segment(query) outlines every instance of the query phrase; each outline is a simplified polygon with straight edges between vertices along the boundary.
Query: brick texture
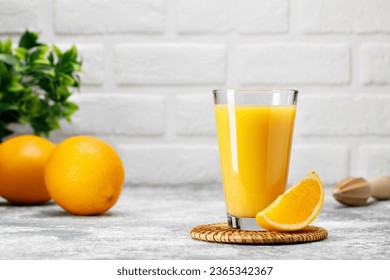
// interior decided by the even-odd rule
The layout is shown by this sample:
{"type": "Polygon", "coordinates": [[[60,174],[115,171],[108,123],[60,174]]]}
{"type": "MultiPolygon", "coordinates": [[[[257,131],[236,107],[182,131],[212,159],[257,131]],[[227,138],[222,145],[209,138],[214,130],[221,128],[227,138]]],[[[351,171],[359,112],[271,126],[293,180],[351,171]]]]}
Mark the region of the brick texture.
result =
{"type": "Polygon", "coordinates": [[[162,96],[156,95],[133,95],[105,94],[83,94],[71,96],[72,98],[79,106],[79,111],[77,111],[72,119],[72,124],[63,123],[61,133],[73,135],[76,134],[120,135],[129,136],[153,136],[165,134],[165,100],[162,96]]]}
{"type": "Polygon", "coordinates": [[[195,136],[216,136],[216,127],[212,95],[210,91],[209,95],[181,95],[177,97],[176,123],[177,131],[178,135],[195,136]]]}
{"type": "Polygon", "coordinates": [[[116,80],[118,84],[220,84],[225,81],[226,63],[226,53],[224,45],[200,44],[122,44],[115,47],[115,66],[116,80]]]}
{"type": "Polygon", "coordinates": [[[332,136],[360,136],[369,135],[390,136],[390,95],[362,95],[356,96],[344,95],[332,96],[329,94],[328,96],[309,97],[300,99],[298,115],[299,113],[299,122],[297,119],[297,126],[302,134],[306,136],[319,136],[323,135],[332,136]]]}
{"type": "Polygon", "coordinates": [[[388,11],[390,10],[390,2],[386,0],[301,0],[299,2],[300,24],[303,32],[310,33],[383,33],[390,32],[390,19],[388,11]]]}
{"type": "Polygon", "coordinates": [[[41,2],[38,0],[0,0],[0,33],[20,33],[24,32],[27,27],[34,30],[40,30],[39,11],[41,2]]]}
{"type": "Polygon", "coordinates": [[[360,77],[361,81],[366,85],[386,85],[390,84],[390,44],[372,43],[368,43],[362,45],[360,49],[360,62],[361,66],[360,71],[360,77]]]}
{"type": "Polygon", "coordinates": [[[161,33],[165,27],[165,0],[134,0],[130,1],[122,0],[117,0],[113,2],[109,0],[85,0],[81,1],[75,0],[56,0],[54,6],[55,18],[54,16],[55,29],[58,33],[69,34],[85,34],[108,33],[122,33],[126,32],[135,33],[161,33]]]}
{"type": "Polygon", "coordinates": [[[236,31],[243,34],[274,33],[280,33],[288,31],[288,0],[245,0],[241,1],[229,0],[194,0],[190,1],[186,0],[178,0],[178,6],[177,27],[179,32],[184,34],[199,33],[226,33],[230,31],[236,31]]]}
{"type": "Polygon", "coordinates": [[[128,182],[132,184],[174,185],[193,184],[207,184],[220,182],[220,175],[218,150],[216,146],[206,145],[174,144],[169,144],[165,145],[162,144],[158,145],[123,145],[119,147],[119,151],[123,157],[128,182]]]}
{"type": "Polygon", "coordinates": [[[320,177],[325,186],[331,186],[349,175],[349,155],[350,151],[347,147],[339,145],[333,145],[315,144],[313,145],[299,145],[293,146],[290,163],[289,184],[291,185],[296,183],[306,175],[309,171],[315,171],[320,177]]]}
{"type": "Polygon", "coordinates": [[[290,44],[273,44],[251,45],[240,46],[238,49],[238,59],[239,79],[242,84],[321,84],[331,85],[348,84],[350,80],[350,63],[351,59],[349,46],[342,44],[304,44],[292,43],[290,44]]]}
{"type": "Polygon", "coordinates": [[[81,77],[83,84],[90,85],[102,85],[104,81],[104,75],[105,65],[104,54],[105,54],[103,45],[99,44],[79,44],[77,46],[81,56],[83,63],[83,69],[84,73],[81,73],[81,77]]]}
{"type": "Polygon", "coordinates": [[[359,150],[359,154],[358,159],[359,164],[358,171],[360,176],[363,176],[368,179],[371,179],[378,176],[389,176],[390,172],[390,145],[377,144],[371,145],[366,144],[361,146],[359,150]]]}

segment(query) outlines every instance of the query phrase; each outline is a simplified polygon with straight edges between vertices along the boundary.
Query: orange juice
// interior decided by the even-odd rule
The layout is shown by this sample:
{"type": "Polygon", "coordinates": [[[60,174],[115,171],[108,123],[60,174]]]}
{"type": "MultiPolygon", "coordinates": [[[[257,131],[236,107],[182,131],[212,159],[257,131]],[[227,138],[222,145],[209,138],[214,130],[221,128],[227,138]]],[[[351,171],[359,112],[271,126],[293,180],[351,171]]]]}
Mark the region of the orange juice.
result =
{"type": "Polygon", "coordinates": [[[278,196],[284,192],[287,179],[292,138],[295,116],[295,106],[274,106],[236,105],[232,107],[218,103],[215,108],[222,173],[227,212],[232,216],[246,218],[254,218],[258,212],[262,210],[275,200],[278,196]]]}

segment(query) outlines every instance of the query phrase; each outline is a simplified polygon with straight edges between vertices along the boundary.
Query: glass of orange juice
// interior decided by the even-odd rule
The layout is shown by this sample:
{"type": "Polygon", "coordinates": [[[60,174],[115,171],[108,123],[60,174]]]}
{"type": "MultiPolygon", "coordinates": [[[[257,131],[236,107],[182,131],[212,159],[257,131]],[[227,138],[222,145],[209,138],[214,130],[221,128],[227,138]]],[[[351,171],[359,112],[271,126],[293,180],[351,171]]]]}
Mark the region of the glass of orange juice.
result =
{"type": "Polygon", "coordinates": [[[298,91],[287,89],[227,89],[225,90],[213,90],[214,98],[216,119],[222,176],[229,227],[245,230],[262,230],[255,221],[256,214],[265,208],[284,192],[287,181],[297,101],[298,91]]]}

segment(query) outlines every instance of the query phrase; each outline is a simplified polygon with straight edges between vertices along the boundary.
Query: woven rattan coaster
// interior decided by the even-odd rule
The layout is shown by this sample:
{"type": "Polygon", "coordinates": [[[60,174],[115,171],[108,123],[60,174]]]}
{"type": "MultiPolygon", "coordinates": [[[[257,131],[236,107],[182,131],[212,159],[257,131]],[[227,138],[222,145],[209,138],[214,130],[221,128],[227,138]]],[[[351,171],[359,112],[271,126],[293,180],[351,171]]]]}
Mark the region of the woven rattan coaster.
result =
{"type": "Polygon", "coordinates": [[[211,242],[245,244],[279,244],[302,243],[318,241],[325,239],[328,235],[327,230],[323,228],[314,226],[309,226],[301,230],[292,232],[283,232],[261,231],[249,231],[234,229],[230,228],[227,223],[216,223],[214,224],[209,224],[197,226],[191,229],[190,236],[195,239],[211,242]]]}

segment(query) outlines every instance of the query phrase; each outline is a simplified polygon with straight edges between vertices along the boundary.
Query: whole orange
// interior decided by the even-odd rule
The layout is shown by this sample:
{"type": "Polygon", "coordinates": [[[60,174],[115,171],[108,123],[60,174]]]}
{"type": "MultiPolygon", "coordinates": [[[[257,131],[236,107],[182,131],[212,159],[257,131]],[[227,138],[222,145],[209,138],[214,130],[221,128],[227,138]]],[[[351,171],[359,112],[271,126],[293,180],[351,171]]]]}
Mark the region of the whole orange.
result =
{"type": "Polygon", "coordinates": [[[51,196],[58,205],[69,212],[78,215],[95,215],[106,211],[112,207],[117,201],[121,192],[124,181],[124,170],[122,162],[115,150],[108,144],[102,140],[91,136],[77,136],[66,139],[58,145],[52,153],[46,165],[44,175],[47,188],[51,196]]]}
{"type": "Polygon", "coordinates": [[[22,135],[10,139],[4,142],[0,146],[0,195],[12,203],[29,205],[34,204],[41,204],[50,200],[50,196],[46,189],[44,181],[44,171],[45,165],[49,156],[55,147],[53,143],[41,137],[30,135],[22,135]]]}

